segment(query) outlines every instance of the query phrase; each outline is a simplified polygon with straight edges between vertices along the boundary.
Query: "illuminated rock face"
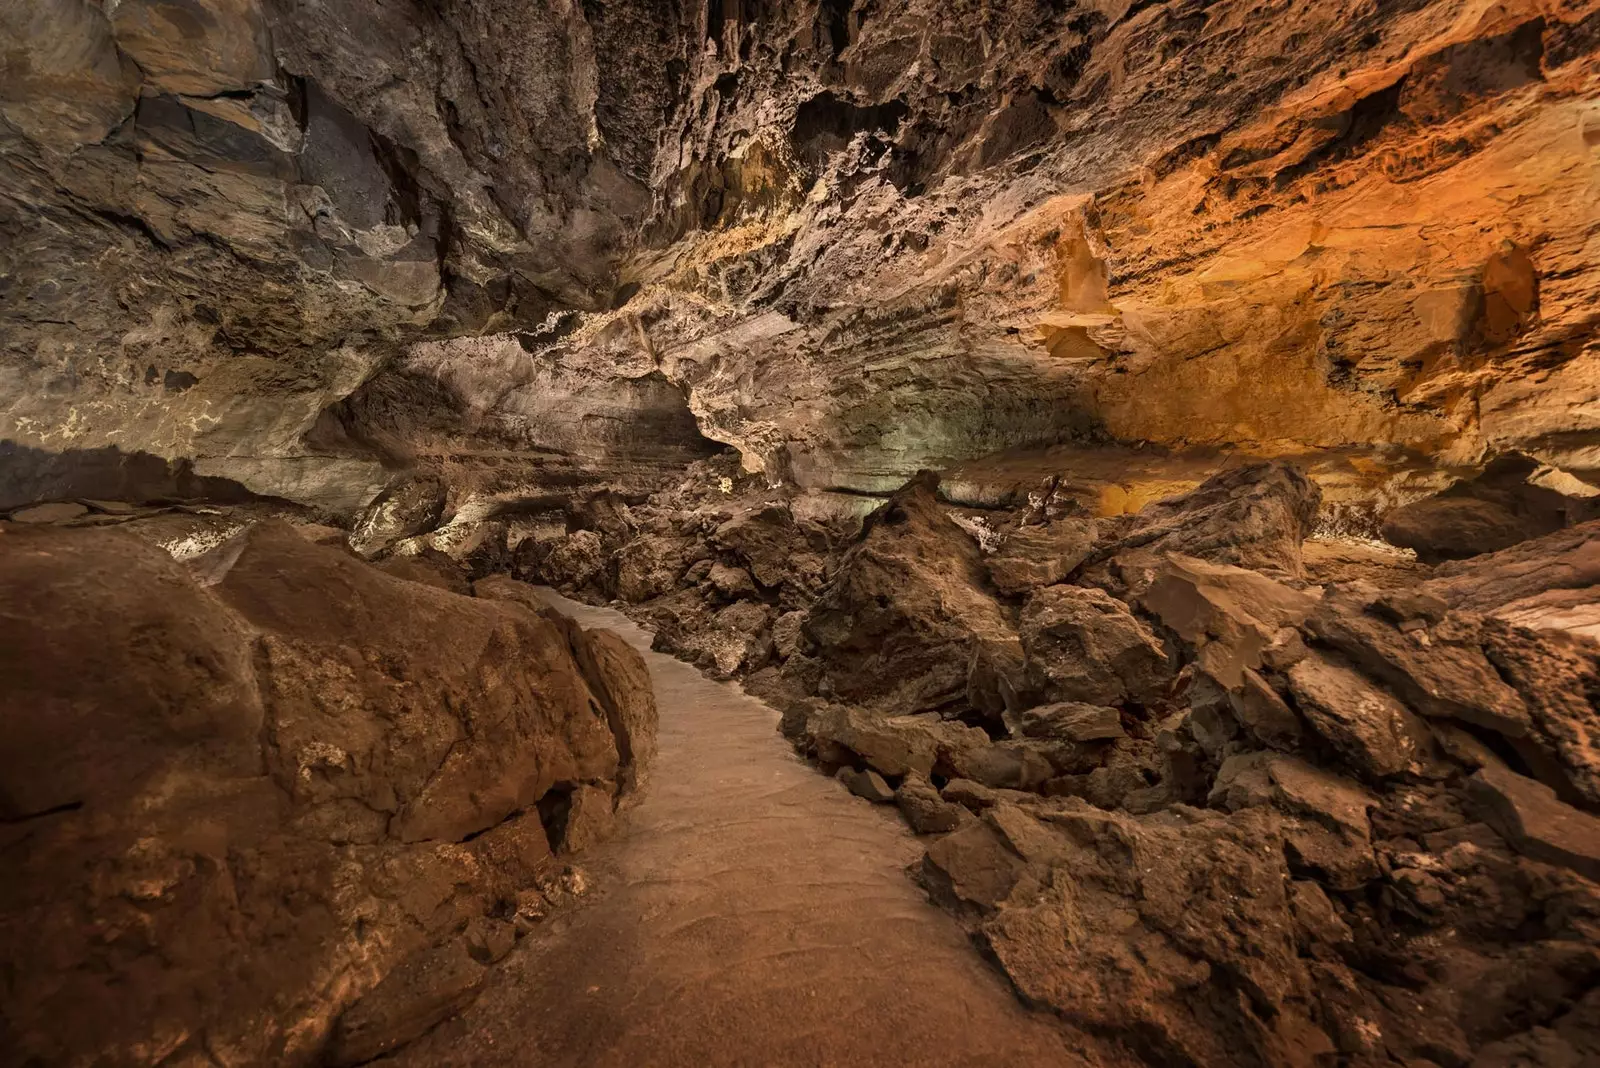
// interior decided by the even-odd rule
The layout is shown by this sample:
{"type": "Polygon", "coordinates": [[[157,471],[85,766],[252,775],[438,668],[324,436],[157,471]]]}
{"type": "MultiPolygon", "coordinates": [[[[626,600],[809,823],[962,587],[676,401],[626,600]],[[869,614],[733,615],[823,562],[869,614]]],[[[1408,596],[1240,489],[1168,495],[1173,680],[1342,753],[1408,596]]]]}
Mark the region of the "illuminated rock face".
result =
{"type": "Polygon", "coordinates": [[[1597,6],[1590,2],[1274,3],[1033,5],[605,2],[290,5],[280,0],[127,0],[110,7],[30,0],[1,15],[11,47],[0,56],[0,233],[5,359],[0,367],[0,433],[33,465],[112,446],[339,511],[359,507],[402,465],[438,469],[470,496],[643,474],[641,456],[681,465],[721,441],[742,450],[746,467],[808,486],[889,491],[913,471],[1007,448],[1092,438],[1284,453],[1353,448],[1460,468],[1514,448],[1591,481],[1599,472],[1600,355],[1596,354],[1597,6]],[[562,417],[536,416],[555,379],[562,417]]]}

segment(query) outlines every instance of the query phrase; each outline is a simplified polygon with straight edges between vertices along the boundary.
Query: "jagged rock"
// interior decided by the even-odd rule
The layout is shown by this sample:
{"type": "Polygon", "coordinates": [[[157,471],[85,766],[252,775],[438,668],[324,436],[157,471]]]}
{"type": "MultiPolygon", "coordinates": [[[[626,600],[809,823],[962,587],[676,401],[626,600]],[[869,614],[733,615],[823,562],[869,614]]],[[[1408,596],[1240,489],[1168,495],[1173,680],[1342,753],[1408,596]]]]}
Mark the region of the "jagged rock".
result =
{"type": "Polygon", "coordinates": [[[748,568],[751,576],[764,587],[777,588],[790,574],[793,555],[806,547],[806,539],[797,528],[791,509],[780,505],[767,505],[737,515],[718,526],[711,536],[711,543],[718,548],[735,554],[748,568]]]}
{"type": "Polygon", "coordinates": [[[1091,518],[1056,519],[1043,526],[1022,526],[1009,534],[998,550],[985,559],[985,566],[995,587],[1005,594],[1023,594],[1037,587],[1053,585],[1066,579],[1089,554],[1097,537],[1097,526],[1091,518]]]}
{"type": "Polygon", "coordinates": [[[1499,457],[1474,479],[1461,480],[1441,492],[1391,510],[1383,517],[1382,536],[1390,543],[1415,550],[1424,563],[1466,558],[1493,552],[1557,531],[1591,514],[1588,503],[1527,481],[1541,467],[1535,460],[1517,453],[1499,457]]]}
{"type": "Polygon", "coordinates": [[[1240,687],[1226,691],[1231,710],[1240,723],[1265,744],[1280,749],[1291,749],[1299,745],[1305,734],[1303,722],[1299,716],[1258,672],[1246,669],[1241,674],[1240,687]]]}
{"type": "Polygon", "coordinates": [[[1262,666],[1262,653],[1282,629],[1301,625],[1317,604],[1316,594],[1294,589],[1257,572],[1171,553],[1158,570],[1139,603],[1196,650],[1200,667],[1230,691],[1243,685],[1242,672],[1262,666]]]}
{"type": "Polygon", "coordinates": [[[839,769],[837,777],[851,793],[874,803],[884,804],[893,802],[896,797],[895,790],[886,783],[882,776],[872,769],[859,770],[846,766],[839,769]]]}
{"type": "Polygon", "coordinates": [[[1492,615],[1513,624],[1536,629],[1560,629],[1600,639],[1600,562],[1600,519],[1465,561],[1442,565],[1424,588],[1458,610],[1492,615]]]}
{"type": "Polygon", "coordinates": [[[826,706],[808,721],[807,732],[813,740],[841,746],[883,774],[894,777],[912,774],[928,777],[942,757],[947,761],[951,753],[986,746],[990,743],[983,731],[940,719],[928,714],[884,718],[859,707],[833,704],[826,706]]]}
{"type": "MultiPolygon", "coordinates": [[[[321,1054],[337,1016],[416,951],[437,943],[536,880],[552,861],[535,805],[560,783],[617,781],[619,744],[560,625],[516,603],[465,597],[387,575],[340,548],[312,544],[285,522],[259,522],[240,535],[233,564],[203,588],[176,561],[119,528],[7,532],[0,546],[0,577],[16,615],[0,646],[6,680],[0,742],[6,822],[25,820],[33,844],[0,895],[0,941],[7,959],[40,981],[11,997],[6,1011],[16,1049],[45,1063],[133,1054],[172,1029],[209,1035],[252,1063],[308,1064],[321,1054]],[[92,913],[111,925],[138,924],[139,944],[110,944],[73,918],[92,913]],[[61,1015],[62,996],[87,1014],[61,1015]]],[[[351,1013],[343,1046],[390,1039],[387,994],[351,1013]]],[[[628,698],[647,710],[653,734],[653,697],[648,690],[628,698]]],[[[434,1009],[399,1012],[410,1022],[434,1009]]]]}
{"type": "Polygon", "coordinates": [[[1191,493],[1156,502],[1141,510],[1128,531],[1095,549],[1090,561],[1113,560],[1121,583],[1134,595],[1142,593],[1167,553],[1178,553],[1205,561],[1298,576],[1303,574],[1300,546],[1313,530],[1322,491],[1293,465],[1274,461],[1248,464],[1220,471],[1191,493]]]}
{"type": "Polygon", "coordinates": [[[1376,779],[1422,768],[1426,764],[1432,738],[1423,722],[1400,701],[1348,666],[1315,653],[1296,664],[1287,675],[1299,709],[1308,722],[1364,776],[1376,779]]]}
{"type": "Polygon", "coordinates": [[[936,710],[965,698],[969,663],[974,645],[982,640],[1015,641],[1014,632],[986,585],[980,551],[971,537],[945,515],[934,494],[937,479],[930,473],[913,480],[866,520],[860,540],[845,555],[832,582],[812,608],[805,625],[832,692],[843,701],[874,704],[894,714],[936,710]]]}
{"type": "Polygon", "coordinates": [[[1022,874],[1025,864],[1002,841],[988,825],[972,820],[936,842],[928,849],[923,861],[923,876],[934,896],[952,907],[970,907],[991,912],[1007,900],[1022,874]]]}
{"type": "Polygon", "coordinates": [[[577,530],[553,545],[537,566],[537,578],[543,582],[564,592],[572,592],[587,586],[602,575],[605,567],[605,551],[601,536],[593,530],[577,530]]]}
{"type": "Polygon", "coordinates": [[[616,824],[613,798],[610,791],[584,783],[573,789],[566,799],[566,809],[561,818],[561,832],[558,840],[553,843],[559,853],[568,854],[584,851],[614,835],[616,824]]]}
{"type": "Polygon", "coordinates": [[[629,603],[639,603],[670,592],[677,587],[694,544],[690,539],[671,538],[646,533],[631,541],[618,550],[616,557],[616,596],[629,603]]]}
{"type": "Polygon", "coordinates": [[[1080,743],[1115,740],[1126,736],[1118,710],[1111,707],[1074,702],[1058,702],[1029,709],[1021,714],[1019,724],[1022,734],[1033,738],[1060,739],[1080,743]]]}
{"type": "Polygon", "coordinates": [[[1549,787],[1500,767],[1486,766],[1478,770],[1468,782],[1469,795],[1479,807],[1484,819],[1521,853],[1536,860],[1572,869],[1589,879],[1600,882],[1600,819],[1560,802],[1549,787]]]}
{"type": "Polygon", "coordinates": [[[1049,701],[1071,701],[1113,706],[1126,702],[1149,703],[1165,693],[1174,671],[1158,638],[1122,603],[1099,589],[1070,586],[1055,586],[1036,591],[1022,609],[1019,627],[1030,687],[1049,701]]]}
{"type": "Polygon", "coordinates": [[[1380,873],[1374,855],[1368,811],[1378,805],[1378,799],[1356,783],[1287,755],[1260,752],[1234,755],[1222,763],[1208,803],[1234,811],[1270,803],[1290,815],[1306,818],[1308,825],[1284,825],[1285,846],[1298,864],[1341,890],[1355,890],[1380,873]]]}
{"type": "Polygon", "coordinates": [[[797,653],[804,652],[807,647],[803,629],[805,613],[797,610],[784,613],[774,621],[772,628],[775,655],[781,661],[785,661],[797,653]]]}
{"type": "MultiPolygon", "coordinates": [[[[982,894],[999,910],[979,928],[986,945],[1025,997],[1084,1027],[1145,1035],[1164,1058],[1206,1065],[1249,1063],[1309,1065],[1332,1045],[1312,1021],[1311,981],[1298,954],[1296,929],[1286,891],[1290,881],[1280,852],[1266,844],[1274,841],[1274,820],[1259,809],[1228,817],[1188,810],[1135,819],[1070,802],[1043,817],[1053,832],[1049,851],[1023,871],[1020,861],[982,894]],[[1211,983],[1221,981],[1244,996],[1211,996],[1211,983]],[[1254,1013],[1257,1005],[1275,1009],[1270,1022],[1254,1013]]],[[[1004,870],[973,831],[958,831],[933,848],[968,834],[983,870],[1004,870]]]]}
{"type": "Polygon", "coordinates": [[[770,628],[773,612],[768,606],[748,601],[739,601],[718,611],[712,619],[711,627],[696,638],[698,648],[708,655],[716,670],[725,677],[756,670],[763,666],[771,656],[773,647],[770,628]]]}
{"type": "Polygon", "coordinates": [[[1024,741],[958,747],[946,747],[941,754],[940,770],[961,779],[976,782],[990,788],[1006,790],[1037,790],[1055,774],[1052,764],[1043,754],[1024,741]]]}
{"type": "Polygon", "coordinates": [[[895,799],[901,813],[909,826],[918,834],[938,834],[953,830],[960,825],[965,810],[959,805],[943,799],[938,791],[926,778],[908,773],[895,792],[895,799]]]}
{"type": "Polygon", "coordinates": [[[1454,616],[1433,621],[1428,617],[1440,615],[1433,608],[1411,604],[1413,595],[1381,592],[1367,585],[1349,584],[1326,596],[1306,624],[1306,633],[1344,654],[1357,667],[1388,686],[1413,710],[1427,717],[1453,718],[1515,738],[1528,734],[1529,716],[1521,697],[1496,673],[1477,642],[1477,626],[1469,620],[1454,616]]]}
{"type": "Polygon", "coordinates": [[[714,562],[708,573],[707,580],[711,585],[724,599],[732,601],[747,598],[754,598],[757,594],[757,589],[754,581],[748,571],[741,567],[731,567],[720,562],[714,562]]]}
{"type": "Polygon", "coordinates": [[[1521,695],[1532,719],[1529,737],[1511,742],[1535,775],[1571,802],[1600,807],[1600,675],[1600,643],[1574,635],[1533,632],[1493,620],[1483,627],[1480,636],[1485,654],[1502,677],[1521,695]]]}
{"type": "Polygon", "coordinates": [[[427,477],[419,477],[402,480],[388,487],[371,501],[352,525],[349,536],[349,546],[360,555],[370,558],[385,551],[398,541],[431,531],[439,525],[446,505],[447,487],[441,479],[427,477]]]}
{"type": "Polygon", "coordinates": [[[486,965],[493,964],[504,958],[515,946],[517,934],[514,924],[501,920],[484,917],[474,917],[468,924],[463,934],[463,943],[474,961],[486,965]]]}
{"type": "Polygon", "coordinates": [[[420,951],[405,960],[339,1018],[327,1059],[336,1066],[356,1066],[393,1051],[418,1038],[440,1022],[460,1012],[481,993],[487,975],[484,966],[472,957],[464,940],[454,940],[441,947],[420,951]]]}

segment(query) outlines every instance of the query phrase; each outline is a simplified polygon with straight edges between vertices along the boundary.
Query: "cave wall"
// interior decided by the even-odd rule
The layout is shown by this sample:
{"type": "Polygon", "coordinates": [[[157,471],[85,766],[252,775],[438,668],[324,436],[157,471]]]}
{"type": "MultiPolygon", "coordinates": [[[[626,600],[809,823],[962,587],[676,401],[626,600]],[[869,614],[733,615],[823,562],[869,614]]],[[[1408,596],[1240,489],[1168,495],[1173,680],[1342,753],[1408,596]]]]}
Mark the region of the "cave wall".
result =
{"type": "Polygon", "coordinates": [[[355,3],[223,0],[126,0],[112,7],[30,0],[8,10],[0,83],[1,438],[46,455],[113,447],[192,462],[195,472],[339,510],[359,506],[403,463],[463,470],[462,455],[506,452],[500,474],[472,476],[498,493],[556,467],[612,478],[615,455],[697,451],[677,412],[637,421],[623,450],[606,412],[676,410],[670,384],[707,438],[739,448],[747,468],[812,486],[884,491],[913,470],[1017,447],[1104,440],[1284,453],[1356,448],[1459,467],[1514,447],[1586,479],[1599,473],[1600,372],[1595,343],[1599,4],[1581,1],[964,3],[782,0],[355,3]],[[406,443],[388,406],[365,403],[418,376],[449,382],[406,443]],[[511,369],[511,344],[573,387],[511,369]],[[477,337],[453,355],[446,373],[434,345],[477,337]]]}

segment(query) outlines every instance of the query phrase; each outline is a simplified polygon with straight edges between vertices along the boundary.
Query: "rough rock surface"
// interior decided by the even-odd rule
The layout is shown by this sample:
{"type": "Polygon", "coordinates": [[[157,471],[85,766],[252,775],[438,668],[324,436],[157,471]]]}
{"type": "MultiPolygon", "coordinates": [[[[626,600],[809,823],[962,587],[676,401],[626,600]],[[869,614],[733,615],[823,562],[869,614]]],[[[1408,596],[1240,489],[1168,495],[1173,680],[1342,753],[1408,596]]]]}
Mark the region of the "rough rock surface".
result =
{"type": "Polygon", "coordinates": [[[790,0],[751,6],[630,0],[523,8],[475,0],[446,5],[230,0],[102,5],[26,0],[5,12],[0,111],[5,346],[0,434],[15,450],[8,476],[46,498],[148,462],[349,513],[385,486],[396,464],[429,470],[485,495],[635,478],[730,443],[750,469],[817,488],[887,491],[915,470],[1008,447],[1087,438],[1213,448],[1353,448],[1380,462],[1399,448],[1458,467],[1516,448],[1577,478],[1595,478],[1592,187],[1593,3],[1320,3],[1287,21],[1256,0],[1206,5],[899,4],[790,0]]]}
{"type": "Polygon", "coordinates": [[[388,575],[338,548],[316,545],[285,523],[260,523],[216,550],[225,564],[200,568],[207,586],[161,550],[119,530],[25,530],[0,533],[0,564],[7,593],[0,792],[8,870],[0,913],[7,972],[3,1031],[8,1055],[41,1063],[152,1063],[210,1056],[242,1063],[312,1064],[326,1053],[337,1063],[358,1063],[405,1041],[473,994],[483,980],[461,932],[560,878],[541,810],[574,791],[598,794],[608,815],[619,790],[631,788],[651,755],[656,713],[643,666],[630,649],[509,601],[472,598],[388,575]]]}

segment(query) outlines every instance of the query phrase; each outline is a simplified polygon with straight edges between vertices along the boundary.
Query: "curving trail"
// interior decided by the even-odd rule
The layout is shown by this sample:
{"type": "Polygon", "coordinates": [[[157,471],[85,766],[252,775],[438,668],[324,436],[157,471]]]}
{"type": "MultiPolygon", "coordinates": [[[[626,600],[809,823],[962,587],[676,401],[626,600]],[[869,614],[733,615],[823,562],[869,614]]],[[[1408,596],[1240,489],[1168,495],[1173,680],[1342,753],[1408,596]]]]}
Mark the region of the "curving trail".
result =
{"type": "Polygon", "coordinates": [[[546,597],[587,626],[609,626],[645,652],[662,710],[658,761],[619,838],[582,858],[597,887],[588,903],[556,917],[498,967],[488,989],[469,1010],[403,1051],[394,1061],[406,1065],[698,1068],[714,1066],[891,1065],[1076,1066],[1099,1062],[1088,1040],[1075,1043],[1055,1021],[1023,1010],[999,975],[986,966],[955,922],[928,902],[902,869],[920,857],[918,845],[889,810],[876,809],[803,764],[776,733],[776,712],[733,686],[708,680],[688,665],[648,650],[649,635],[617,613],[569,602],[545,591],[546,597]]]}

